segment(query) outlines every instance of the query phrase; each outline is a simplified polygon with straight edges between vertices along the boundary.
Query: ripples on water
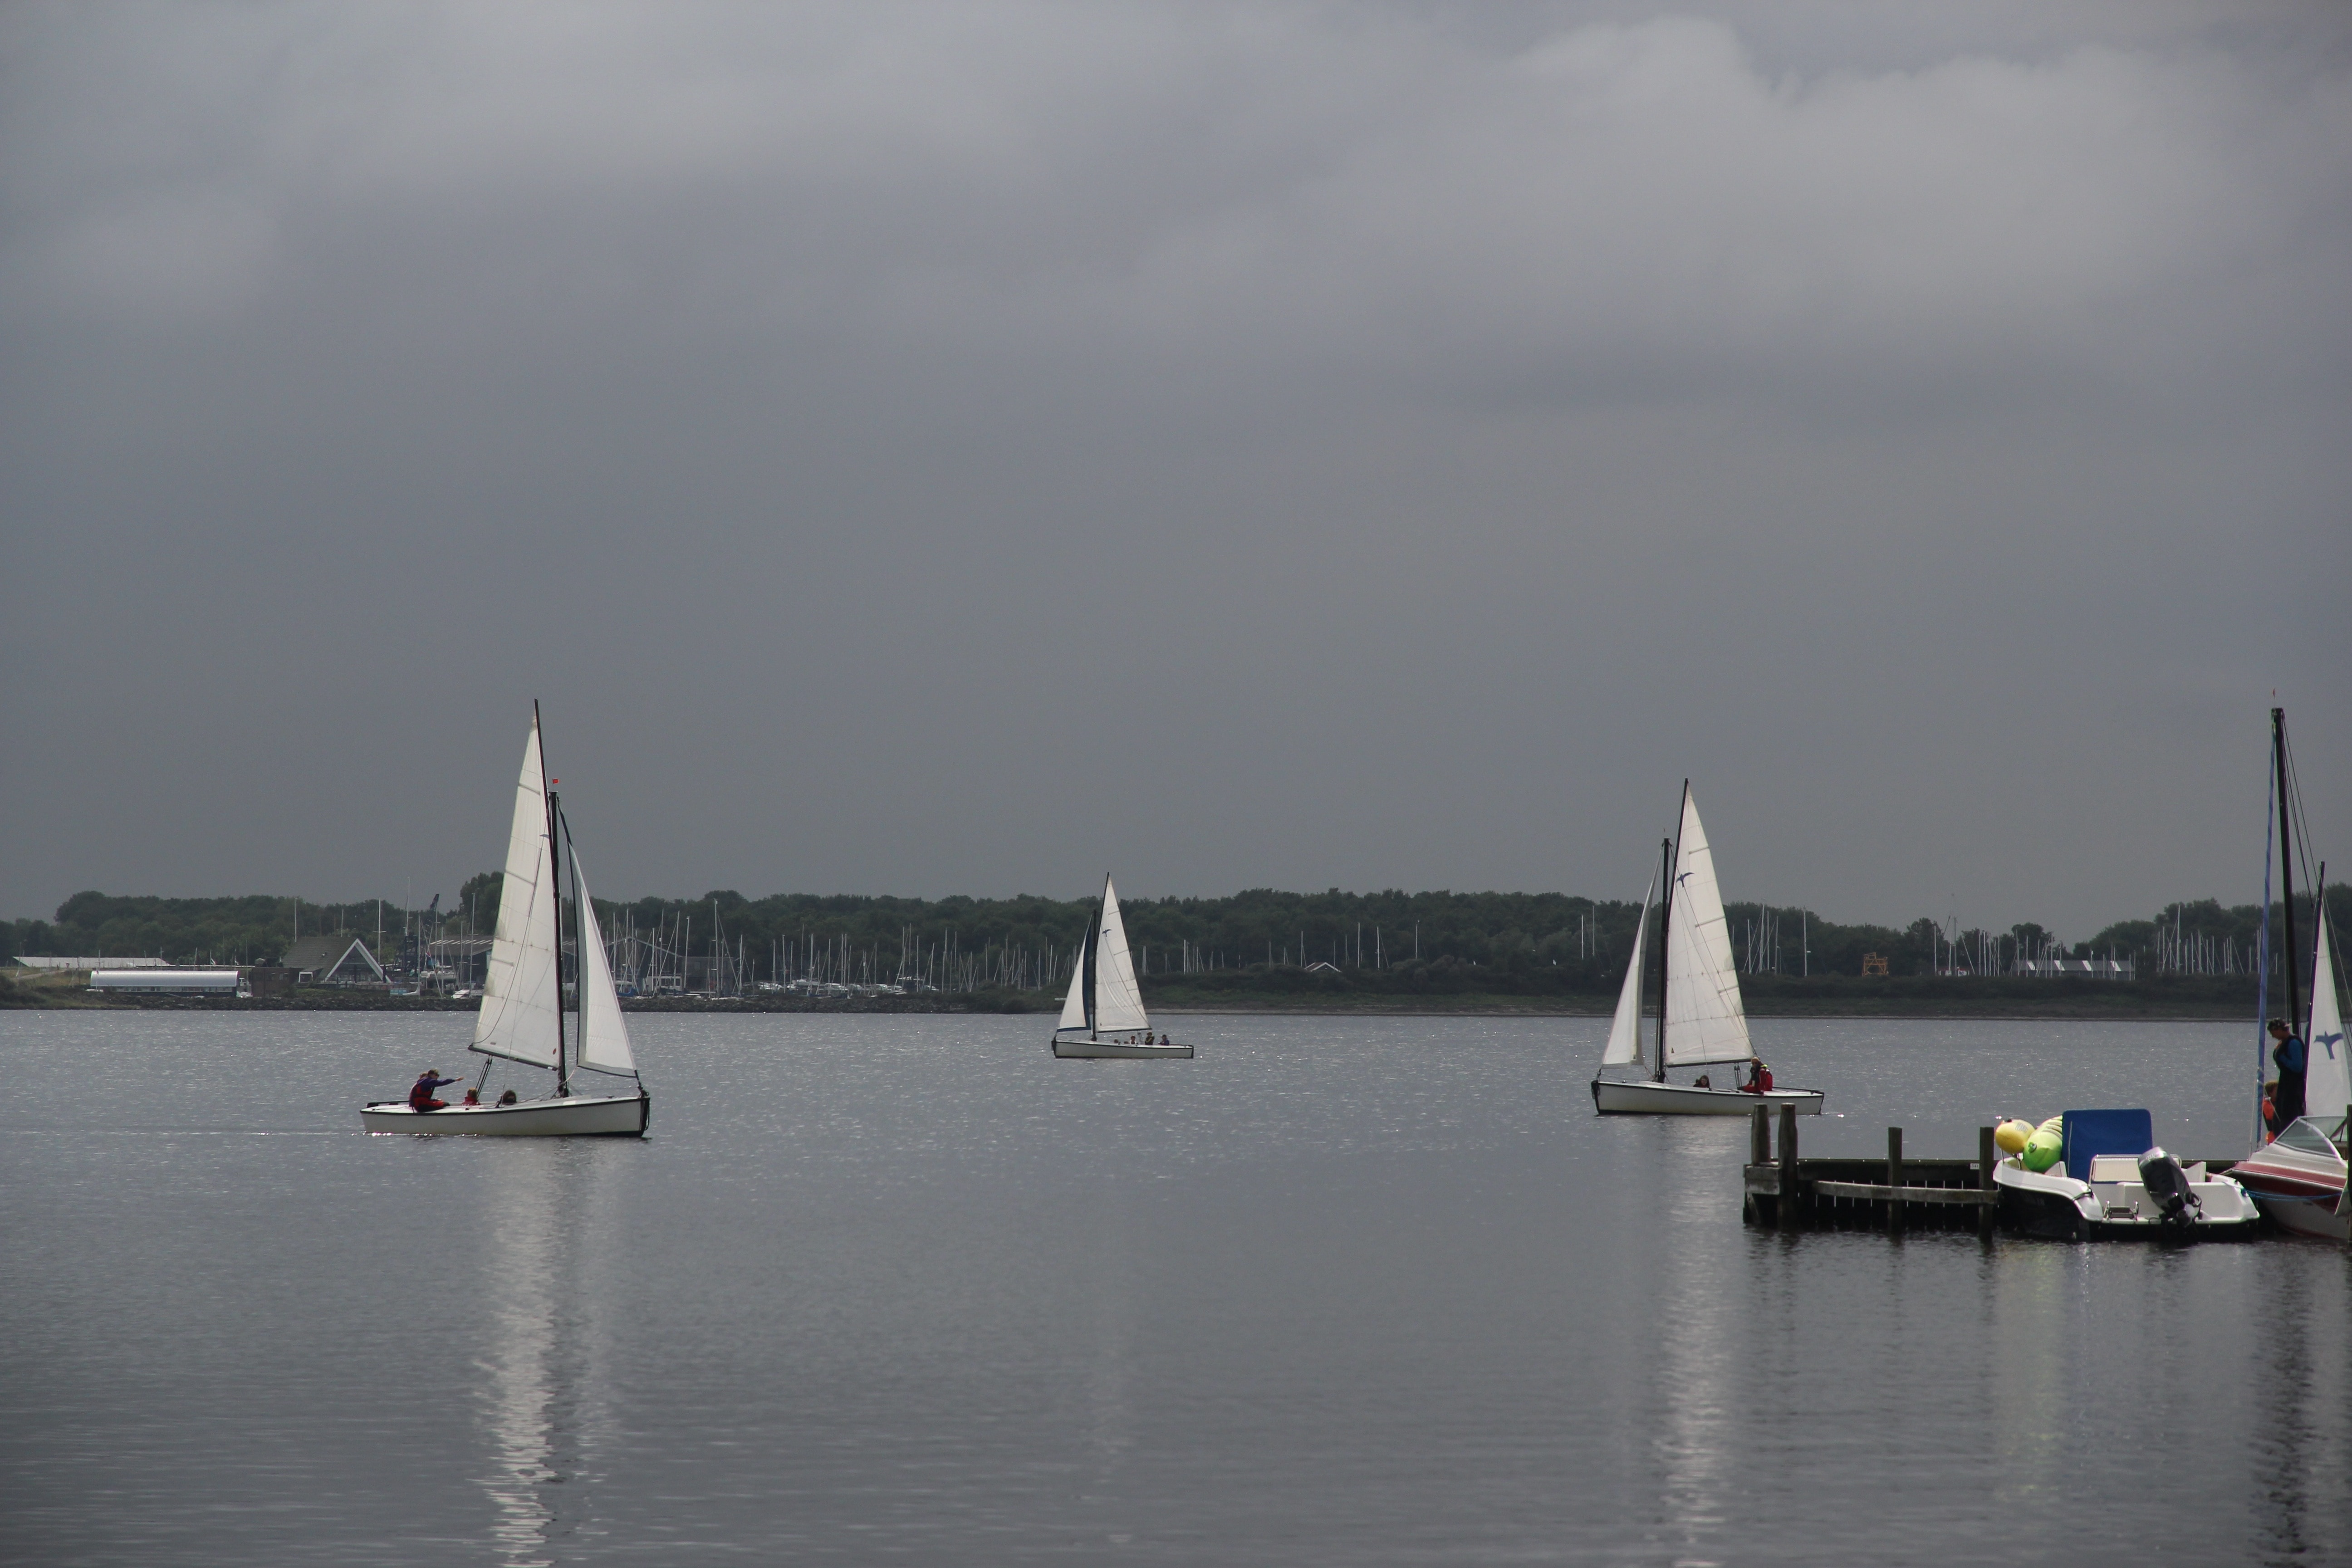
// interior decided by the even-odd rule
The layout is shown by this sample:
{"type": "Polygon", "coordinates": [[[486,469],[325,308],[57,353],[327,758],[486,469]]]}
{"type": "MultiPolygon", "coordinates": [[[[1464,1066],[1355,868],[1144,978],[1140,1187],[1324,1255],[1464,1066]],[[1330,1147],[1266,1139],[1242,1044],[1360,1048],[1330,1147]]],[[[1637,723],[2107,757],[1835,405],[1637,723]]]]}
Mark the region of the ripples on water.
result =
{"type": "MultiPolygon", "coordinates": [[[[0,1015],[11,1095],[0,1110],[0,1558],[32,1563],[555,1563],[702,1558],[981,1563],[1052,1559],[1218,1563],[2340,1561],[2352,1554],[2352,1266],[2340,1247],[2293,1241],[2189,1249],[1748,1232],[1738,1221],[1744,1124],[1594,1119],[1585,1089],[1603,1020],[1198,1019],[1196,1063],[1053,1063],[1040,1019],[646,1016],[635,1022],[656,1105],[646,1143],[366,1138],[356,1107],[463,1058],[463,1017],[104,1013],[0,1015]]],[[[2242,1152],[2254,1048],[2249,1026],[1768,1022],[1757,1028],[1783,1080],[1827,1087],[1834,1115],[1804,1129],[1811,1152],[1880,1152],[1891,1121],[1915,1152],[1970,1153],[1982,1120],[2105,1103],[2149,1104],[2167,1144],[2195,1157],[2242,1152]]]]}

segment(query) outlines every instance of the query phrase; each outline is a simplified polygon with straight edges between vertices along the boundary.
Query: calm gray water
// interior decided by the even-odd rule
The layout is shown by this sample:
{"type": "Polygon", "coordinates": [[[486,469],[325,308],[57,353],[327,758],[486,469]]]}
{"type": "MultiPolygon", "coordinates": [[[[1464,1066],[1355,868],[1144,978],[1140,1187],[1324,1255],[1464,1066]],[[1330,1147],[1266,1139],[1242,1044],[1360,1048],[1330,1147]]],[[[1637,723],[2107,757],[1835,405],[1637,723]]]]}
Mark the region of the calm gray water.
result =
{"type": "MultiPolygon", "coordinates": [[[[773,1562],[1311,1563],[2343,1561],[2352,1556],[2352,1266],[2340,1247],[2293,1241],[2191,1249],[1747,1231],[1738,1215],[1744,1123],[1594,1119],[1585,1088],[1604,1021],[1196,1019],[1194,1063],[1053,1063],[1042,1019],[647,1016],[634,1022],[656,1103],[653,1137],[640,1144],[367,1138],[355,1111],[430,1066],[463,1066],[463,1016],[16,1013],[0,1016],[11,1093],[0,1110],[0,1559],[36,1563],[455,1563],[773,1562]]],[[[1880,1152],[1891,1121],[1917,1152],[1967,1153],[1988,1116],[2147,1103],[2168,1143],[2192,1156],[2242,1152],[2250,1027],[1777,1022],[1757,1029],[1784,1081],[1827,1087],[1834,1116],[1807,1126],[1808,1149],[1880,1152]]]]}

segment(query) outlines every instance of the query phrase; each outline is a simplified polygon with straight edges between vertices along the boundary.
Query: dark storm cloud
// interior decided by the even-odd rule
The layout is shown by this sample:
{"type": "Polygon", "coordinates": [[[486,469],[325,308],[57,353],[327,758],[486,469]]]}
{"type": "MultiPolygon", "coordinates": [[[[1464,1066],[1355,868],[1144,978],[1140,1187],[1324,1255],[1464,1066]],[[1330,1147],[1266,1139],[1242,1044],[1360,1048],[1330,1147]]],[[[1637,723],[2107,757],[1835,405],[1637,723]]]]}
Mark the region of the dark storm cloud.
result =
{"type": "Polygon", "coordinates": [[[2352,71],[2332,12],[2039,7],[1944,18],[1837,6],[1654,16],[1625,7],[53,8],[5,23],[5,257],[8,795],[30,834],[0,884],[22,913],[79,886],[422,895],[491,861],[527,698],[541,695],[606,889],[1076,889],[1108,864],[1139,892],[1275,885],[1553,886],[1631,895],[1684,773],[1695,776],[1732,895],[1811,900],[1843,914],[2099,921],[2185,892],[2252,896],[2263,710],[2274,686],[2295,712],[2320,830],[2344,816],[2347,272],[2352,71]]]}

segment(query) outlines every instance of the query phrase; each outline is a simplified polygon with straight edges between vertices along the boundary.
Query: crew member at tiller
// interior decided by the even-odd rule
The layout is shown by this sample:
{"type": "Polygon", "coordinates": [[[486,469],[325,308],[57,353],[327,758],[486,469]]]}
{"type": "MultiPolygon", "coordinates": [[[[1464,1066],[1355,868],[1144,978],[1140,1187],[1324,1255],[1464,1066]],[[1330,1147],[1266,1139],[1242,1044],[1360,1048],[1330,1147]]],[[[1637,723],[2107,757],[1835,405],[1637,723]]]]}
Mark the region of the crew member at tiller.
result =
{"type": "Polygon", "coordinates": [[[435,1090],[460,1080],[438,1077],[436,1068],[427,1068],[416,1081],[408,1094],[408,1104],[414,1111],[425,1112],[446,1108],[445,1102],[435,1097],[435,1090]]]}

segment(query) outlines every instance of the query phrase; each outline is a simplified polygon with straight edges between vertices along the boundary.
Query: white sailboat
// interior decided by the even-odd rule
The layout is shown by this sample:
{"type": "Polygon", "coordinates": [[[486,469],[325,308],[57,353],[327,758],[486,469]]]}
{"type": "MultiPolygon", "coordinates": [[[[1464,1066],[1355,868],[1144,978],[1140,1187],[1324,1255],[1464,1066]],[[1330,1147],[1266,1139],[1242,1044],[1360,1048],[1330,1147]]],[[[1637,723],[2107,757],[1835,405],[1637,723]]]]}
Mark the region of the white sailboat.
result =
{"type": "Polygon", "coordinates": [[[1789,1105],[1801,1114],[1820,1114],[1824,1097],[1821,1090],[1776,1088],[1761,1091],[1674,1083],[1665,1077],[1669,1067],[1750,1062],[1754,1058],[1708,841],[1685,780],[1677,837],[1661,845],[1665,890],[1662,924],[1658,1026],[1645,1077],[1610,1077],[1611,1068],[1644,1067],[1641,1026],[1651,893],[1645,892],[1643,915],[1600,1069],[1591,1086],[1598,1114],[1746,1115],[1760,1104],[1775,1109],[1789,1105]]]}
{"type": "Polygon", "coordinates": [[[1144,1006],[1112,881],[1108,875],[1100,910],[1089,931],[1051,1042],[1052,1053],[1059,1058],[1192,1058],[1195,1049],[1189,1044],[1155,1043],[1148,1013],[1144,1006]]]}
{"type": "Polygon", "coordinates": [[[2313,985],[2305,1039],[2306,1044],[2305,1104],[2310,1113],[2320,1116],[2343,1115],[2352,1104],[2352,1066],[2347,1066],[2345,1026],[2336,994],[2336,963],[2324,901],[2315,900],[2319,925],[2314,958],[2313,985]]]}
{"type": "Polygon", "coordinates": [[[649,1123],[650,1098],[638,1076],[625,1026],[576,851],[572,852],[559,799],[547,788],[537,703],[520,773],[497,923],[471,1051],[555,1072],[552,1096],[518,1102],[424,1109],[404,1100],[373,1103],[362,1108],[362,1124],[371,1132],[522,1136],[642,1135],[649,1123]],[[566,1041],[562,971],[560,866],[565,858],[572,861],[578,977],[574,1038],[566,1041]],[[575,1093],[575,1068],[630,1079],[628,1093],[575,1093]]]}

